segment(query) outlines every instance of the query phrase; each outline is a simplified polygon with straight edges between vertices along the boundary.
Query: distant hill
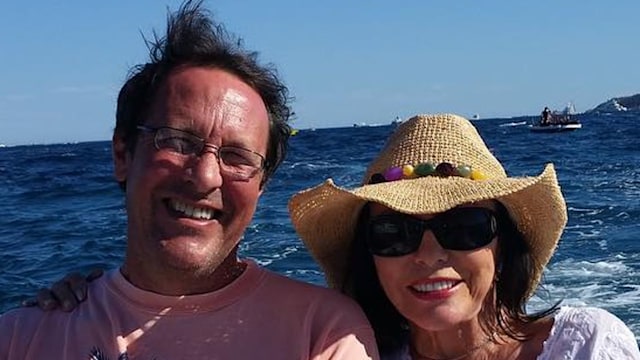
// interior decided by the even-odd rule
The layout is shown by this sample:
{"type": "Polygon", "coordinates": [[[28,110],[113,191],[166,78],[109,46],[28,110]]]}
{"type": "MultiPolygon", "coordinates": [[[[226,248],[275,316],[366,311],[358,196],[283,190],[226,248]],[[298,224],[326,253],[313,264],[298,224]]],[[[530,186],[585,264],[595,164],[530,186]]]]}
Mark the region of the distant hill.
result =
{"type": "Polygon", "coordinates": [[[607,101],[600,104],[594,108],[590,110],[586,111],[586,113],[605,113],[618,112],[625,111],[640,112],[640,94],[636,94],[631,96],[613,98],[607,101]]]}

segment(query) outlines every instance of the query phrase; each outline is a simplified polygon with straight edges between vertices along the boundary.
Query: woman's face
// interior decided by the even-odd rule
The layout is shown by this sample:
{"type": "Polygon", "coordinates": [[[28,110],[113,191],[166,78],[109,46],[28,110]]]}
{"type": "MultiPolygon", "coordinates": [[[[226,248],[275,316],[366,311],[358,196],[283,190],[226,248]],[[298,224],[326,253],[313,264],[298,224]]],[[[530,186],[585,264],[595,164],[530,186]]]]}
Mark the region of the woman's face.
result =
{"type": "MultiPolygon", "coordinates": [[[[394,257],[373,256],[376,269],[382,287],[390,300],[402,315],[413,325],[428,331],[440,331],[476,319],[491,288],[494,280],[497,245],[496,237],[487,245],[474,250],[465,251],[444,249],[436,239],[433,232],[428,229],[422,234],[422,241],[416,251],[406,255],[394,257]]],[[[371,218],[385,214],[393,214],[394,211],[382,205],[372,203],[370,209],[371,218]]],[[[480,207],[496,210],[492,201],[486,201],[460,207],[480,207]]],[[[437,215],[414,215],[416,219],[428,220],[437,215]]]]}

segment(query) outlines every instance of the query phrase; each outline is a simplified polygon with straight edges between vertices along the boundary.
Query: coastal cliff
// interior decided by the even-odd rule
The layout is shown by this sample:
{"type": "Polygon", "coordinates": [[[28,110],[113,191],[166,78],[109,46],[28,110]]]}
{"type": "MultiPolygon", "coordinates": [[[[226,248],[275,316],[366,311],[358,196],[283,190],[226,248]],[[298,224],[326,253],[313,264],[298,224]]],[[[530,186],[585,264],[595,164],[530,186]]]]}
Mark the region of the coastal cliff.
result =
{"type": "Polygon", "coordinates": [[[640,94],[636,94],[630,96],[613,98],[605,102],[600,104],[594,108],[590,110],[586,111],[586,113],[599,113],[624,112],[628,111],[633,112],[640,112],[640,94]]]}

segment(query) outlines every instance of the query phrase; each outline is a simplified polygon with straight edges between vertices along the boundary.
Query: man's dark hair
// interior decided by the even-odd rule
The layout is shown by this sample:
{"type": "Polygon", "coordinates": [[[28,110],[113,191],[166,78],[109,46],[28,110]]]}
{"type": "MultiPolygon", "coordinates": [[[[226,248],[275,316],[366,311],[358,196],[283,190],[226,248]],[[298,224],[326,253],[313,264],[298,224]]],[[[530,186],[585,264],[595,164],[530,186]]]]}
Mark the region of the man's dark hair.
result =
{"type": "MultiPolygon", "coordinates": [[[[526,340],[516,327],[534,322],[557,311],[558,303],[546,309],[528,315],[525,306],[529,295],[528,291],[536,280],[534,277],[536,264],[532,252],[504,206],[496,201],[498,224],[498,243],[497,276],[494,282],[495,297],[488,293],[486,301],[494,303],[484,304],[493,307],[495,311],[489,311],[480,315],[480,324],[488,334],[498,331],[516,340],[526,340]]],[[[373,328],[378,346],[381,355],[394,354],[409,342],[409,329],[408,322],[398,311],[388,298],[381,285],[377,274],[373,258],[366,245],[366,227],[370,216],[368,203],[361,209],[348,258],[348,266],[343,287],[341,291],[355,299],[363,309],[373,328]]]]}
{"type": "MultiPolygon", "coordinates": [[[[285,158],[291,129],[288,123],[291,113],[287,88],[280,80],[276,70],[271,64],[263,65],[258,62],[258,53],[243,49],[242,39],[236,37],[227,32],[224,26],[213,21],[210,12],[202,7],[202,1],[189,1],[182,4],[178,11],[168,15],[166,35],[159,38],[154,31],[152,40],[145,40],[149,49],[150,61],[133,67],[126,82],[119,92],[117,104],[115,133],[124,140],[127,149],[131,154],[135,148],[137,137],[137,128],[146,118],[158,90],[169,74],[175,69],[182,66],[197,66],[221,69],[237,76],[255,90],[260,96],[265,104],[269,117],[269,138],[262,186],[285,158]]],[[[124,190],[126,182],[119,183],[124,190]]]]}

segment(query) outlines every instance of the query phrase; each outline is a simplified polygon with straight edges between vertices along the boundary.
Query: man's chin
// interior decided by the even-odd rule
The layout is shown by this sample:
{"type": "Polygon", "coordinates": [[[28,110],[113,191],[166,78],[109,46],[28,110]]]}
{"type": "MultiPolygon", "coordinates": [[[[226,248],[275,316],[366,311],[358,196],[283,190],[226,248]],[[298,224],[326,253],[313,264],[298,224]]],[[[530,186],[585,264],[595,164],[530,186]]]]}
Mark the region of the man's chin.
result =
{"type": "Polygon", "coordinates": [[[198,252],[165,252],[164,256],[164,262],[167,268],[175,271],[188,272],[195,274],[202,274],[213,273],[218,266],[224,261],[224,257],[221,257],[221,254],[205,254],[198,252]]]}

